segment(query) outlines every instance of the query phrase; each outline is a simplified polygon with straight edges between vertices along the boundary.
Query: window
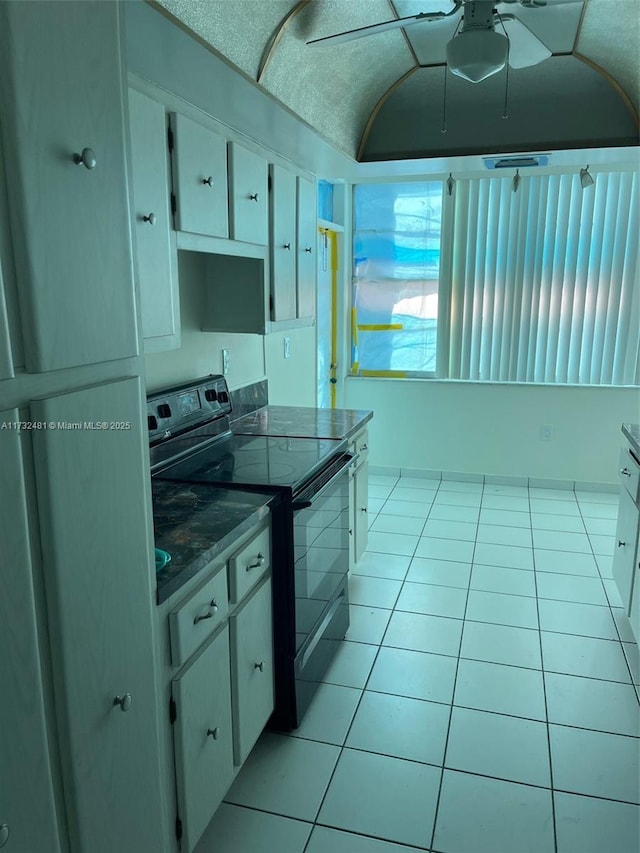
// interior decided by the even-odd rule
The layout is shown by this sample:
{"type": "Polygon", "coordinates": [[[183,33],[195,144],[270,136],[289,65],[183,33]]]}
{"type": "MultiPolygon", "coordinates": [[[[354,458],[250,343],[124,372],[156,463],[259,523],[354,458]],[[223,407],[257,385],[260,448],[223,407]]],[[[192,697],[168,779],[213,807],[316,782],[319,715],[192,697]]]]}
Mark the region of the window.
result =
{"type": "Polygon", "coordinates": [[[395,372],[435,374],[437,341],[443,185],[440,180],[435,182],[357,185],[354,192],[354,362],[361,373],[395,372]]]}
{"type": "Polygon", "coordinates": [[[355,372],[446,377],[472,380],[625,385],[640,384],[639,352],[640,319],[638,175],[634,172],[597,173],[594,187],[582,188],[576,174],[522,176],[518,193],[513,193],[511,176],[458,180],[451,197],[442,193],[441,182],[356,186],[354,193],[354,363],[355,372]],[[420,219],[419,210],[431,210],[429,223],[420,219]],[[435,203],[435,187],[440,187],[440,206],[435,203]],[[380,331],[366,333],[369,322],[380,331]],[[450,212],[442,218],[443,202],[450,212]]]}

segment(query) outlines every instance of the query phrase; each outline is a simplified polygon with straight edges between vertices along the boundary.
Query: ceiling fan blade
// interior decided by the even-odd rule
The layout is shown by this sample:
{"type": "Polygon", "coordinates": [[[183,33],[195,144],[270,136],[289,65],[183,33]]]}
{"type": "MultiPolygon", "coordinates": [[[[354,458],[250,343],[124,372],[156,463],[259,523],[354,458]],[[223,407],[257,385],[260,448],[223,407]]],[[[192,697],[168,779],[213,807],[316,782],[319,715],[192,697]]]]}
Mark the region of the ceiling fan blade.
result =
{"type": "Polygon", "coordinates": [[[516,69],[537,65],[552,55],[551,51],[547,47],[527,26],[518,19],[503,15],[502,20],[509,39],[509,66],[516,69]]]}
{"type": "MultiPolygon", "coordinates": [[[[400,18],[363,27],[307,41],[307,45],[334,45],[362,38],[429,20],[438,20],[449,16],[452,12],[435,12],[433,13],[420,13],[416,15],[400,18]]],[[[459,8],[460,4],[456,2],[455,12],[459,8]]]]}

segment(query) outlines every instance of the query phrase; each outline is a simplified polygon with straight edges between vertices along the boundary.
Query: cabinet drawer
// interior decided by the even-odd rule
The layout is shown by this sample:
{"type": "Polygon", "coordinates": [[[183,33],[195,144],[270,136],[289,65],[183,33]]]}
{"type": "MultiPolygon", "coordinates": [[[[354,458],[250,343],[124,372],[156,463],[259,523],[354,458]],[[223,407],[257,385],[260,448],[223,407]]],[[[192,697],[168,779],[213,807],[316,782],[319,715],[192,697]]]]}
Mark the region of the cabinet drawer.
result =
{"type": "Polygon", "coordinates": [[[234,761],[236,765],[242,764],[250,752],[273,710],[274,699],[271,582],[269,579],[230,620],[232,699],[234,742],[234,761]]]}
{"type": "Polygon", "coordinates": [[[172,662],[175,666],[182,665],[193,653],[215,630],[226,617],[228,610],[228,597],[226,573],[222,567],[211,579],[178,608],[169,614],[172,662]]]}
{"type": "Polygon", "coordinates": [[[229,560],[229,573],[230,601],[235,604],[241,600],[244,596],[268,570],[271,564],[271,553],[270,528],[268,527],[260,532],[229,560]]]}
{"type": "Polygon", "coordinates": [[[628,447],[621,448],[619,460],[620,470],[620,478],[622,483],[636,503],[639,501],[640,493],[640,465],[628,447]]]}
{"type": "Polygon", "coordinates": [[[358,455],[358,459],[356,463],[358,466],[367,462],[368,458],[369,447],[368,443],[369,439],[367,429],[355,437],[352,447],[354,452],[358,455]]]}

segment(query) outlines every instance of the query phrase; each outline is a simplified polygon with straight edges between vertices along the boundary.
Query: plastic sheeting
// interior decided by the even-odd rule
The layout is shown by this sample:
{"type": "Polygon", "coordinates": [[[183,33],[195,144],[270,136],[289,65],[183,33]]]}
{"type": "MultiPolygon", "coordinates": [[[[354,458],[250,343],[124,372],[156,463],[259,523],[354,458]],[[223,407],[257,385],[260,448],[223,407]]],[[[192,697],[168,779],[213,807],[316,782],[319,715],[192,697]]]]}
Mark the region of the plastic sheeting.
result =
{"type": "Polygon", "coordinates": [[[354,204],[353,345],[352,360],[355,371],[435,373],[440,262],[443,185],[440,181],[358,185],[354,187],[354,204]]]}

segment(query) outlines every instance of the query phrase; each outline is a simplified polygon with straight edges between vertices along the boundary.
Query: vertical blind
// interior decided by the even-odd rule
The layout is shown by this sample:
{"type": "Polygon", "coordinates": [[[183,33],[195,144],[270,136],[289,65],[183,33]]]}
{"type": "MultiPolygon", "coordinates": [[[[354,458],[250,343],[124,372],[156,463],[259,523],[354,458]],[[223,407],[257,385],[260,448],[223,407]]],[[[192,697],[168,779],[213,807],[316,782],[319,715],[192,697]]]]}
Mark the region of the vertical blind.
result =
{"type": "Polygon", "coordinates": [[[471,380],[625,385],[640,384],[640,316],[638,176],[635,172],[597,173],[594,186],[583,189],[576,174],[522,177],[518,192],[513,192],[511,178],[487,178],[457,181],[455,190],[448,363],[440,375],[471,380]]]}

